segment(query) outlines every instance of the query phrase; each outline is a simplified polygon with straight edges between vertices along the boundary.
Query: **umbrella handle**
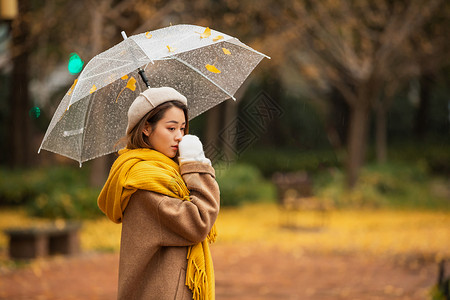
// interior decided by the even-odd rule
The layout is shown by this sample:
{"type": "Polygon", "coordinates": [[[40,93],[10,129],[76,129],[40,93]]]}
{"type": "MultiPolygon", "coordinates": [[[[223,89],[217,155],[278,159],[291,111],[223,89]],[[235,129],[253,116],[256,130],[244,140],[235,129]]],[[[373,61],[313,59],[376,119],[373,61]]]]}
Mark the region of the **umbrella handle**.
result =
{"type": "Polygon", "coordinates": [[[138,71],[138,72],[141,77],[141,78],[147,87],[148,88],[150,88],[150,86],[148,82],[148,80],[145,74],[145,71],[143,69],[139,68],[138,71]]]}

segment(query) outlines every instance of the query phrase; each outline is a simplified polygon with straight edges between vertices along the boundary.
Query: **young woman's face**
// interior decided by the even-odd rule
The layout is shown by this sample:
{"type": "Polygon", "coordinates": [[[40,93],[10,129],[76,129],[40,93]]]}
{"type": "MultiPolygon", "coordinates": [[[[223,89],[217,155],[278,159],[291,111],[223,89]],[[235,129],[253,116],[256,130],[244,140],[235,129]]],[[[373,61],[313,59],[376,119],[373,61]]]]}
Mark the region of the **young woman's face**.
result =
{"type": "Polygon", "coordinates": [[[162,119],[157,122],[154,131],[148,123],[142,132],[149,138],[149,142],[153,149],[162,153],[171,158],[176,156],[178,149],[178,145],[184,135],[184,131],[186,124],[185,116],[183,110],[177,107],[170,107],[165,113],[162,119]]]}

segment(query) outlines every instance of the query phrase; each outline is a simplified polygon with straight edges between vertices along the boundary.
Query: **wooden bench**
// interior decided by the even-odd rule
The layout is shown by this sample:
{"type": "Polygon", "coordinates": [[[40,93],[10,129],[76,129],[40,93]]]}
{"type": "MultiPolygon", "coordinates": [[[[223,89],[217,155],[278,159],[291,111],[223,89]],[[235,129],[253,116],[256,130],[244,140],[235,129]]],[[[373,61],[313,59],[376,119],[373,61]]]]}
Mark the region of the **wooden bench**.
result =
{"type": "Polygon", "coordinates": [[[14,259],[28,259],[58,254],[67,255],[72,255],[78,253],[80,249],[80,246],[78,232],[82,225],[78,224],[72,223],[60,226],[50,225],[43,227],[13,228],[6,229],[4,232],[9,238],[9,256],[14,259]]]}
{"type": "Polygon", "coordinates": [[[324,225],[328,215],[327,214],[331,207],[329,204],[322,201],[313,195],[313,188],[312,181],[306,172],[293,172],[289,173],[275,173],[272,178],[277,188],[277,195],[278,203],[282,213],[281,226],[294,229],[298,227],[307,227],[305,226],[299,226],[297,219],[299,217],[298,212],[303,211],[313,211],[318,212],[319,216],[318,222],[309,225],[310,229],[322,227],[324,225]]]}

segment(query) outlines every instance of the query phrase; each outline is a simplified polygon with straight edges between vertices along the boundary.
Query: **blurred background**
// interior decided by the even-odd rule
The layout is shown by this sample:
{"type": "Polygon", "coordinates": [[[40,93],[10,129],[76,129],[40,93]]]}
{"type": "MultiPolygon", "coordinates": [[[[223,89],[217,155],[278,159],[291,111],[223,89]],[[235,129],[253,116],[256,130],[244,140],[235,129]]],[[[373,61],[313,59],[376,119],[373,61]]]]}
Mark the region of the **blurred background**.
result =
{"type": "MultiPolygon", "coordinates": [[[[131,35],[175,24],[195,24],[210,27],[237,37],[242,41],[273,58],[263,60],[238,92],[236,104],[230,100],[192,121],[192,133],[202,136],[208,155],[215,161],[227,164],[241,162],[256,166],[267,179],[275,172],[305,171],[314,174],[336,170],[344,174],[343,184],[350,189],[356,188],[363,168],[369,165],[392,167],[388,172],[398,171],[396,163],[422,175],[448,177],[450,170],[450,144],[449,51],[448,29],[450,6],[447,1],[325,1],[318,3],[311,1],[197,1],[190,3],[183,1],[36,1],[2,0],[0,36],[0,65],[1,87],[0,93],[1,151],[0,163],[4,171],[33,169],[50,165],[69,166],[72,162],[44,151],[37,154],[43,135],[58,104],[78,74],[68,71],[69,59],[77,53],[81,64],[87,63],[92,57],[121,41],[121,30],[131,35]]],[[[92,162],[76,172],[96,173],[90,177],[90,185],[102,186],[112,160],[105,158],[92,162]]],[[[1,197],[2,202],[12,201],[1,197]]]]}
{"type": "MultiPolygon", "coordinates": [[[[96,198],[114,159],[114,155],[91,161],[79,168],[78,163],[46,151],[36,154],[55,109],[78,75],[68,71],[69,60],[74,52],[85,65],[91,58],[121,41],[121,30],[131,35],[177,24],[194,24],[212,28],[236,37],[249,46],[271,57],[262,61],[237,93],[237,101],[229,100],[193,120],[190,131],[201,138],[208,156],[215,165],[222,194],[222,207],[239,207],[247,203],[273,203],[272,210],[285,204],[286,198],[308,198],[322,209],[335,210],[359,208],[437,212],[444,212],[439,227],[448,228],[450,201],[450,50],[450,2],[443,0],[416,1],[400,0],[355,1],[333,0],[316,1],[302,0],[192,0],[57,0],[51,1],[1,0],[0,48],[0,209],[10,214],[20,211],[26,216],[53,219],[93,220],[102,216],[96,205],[96,198]],[[292,186],[296,195],[283,193],[292,186]]],[[[448,258],[447,245],[440,244],[428,252],[448,258]]],[[[6,237],[1,238],[0,248],[6,249],[6,237]]]]}

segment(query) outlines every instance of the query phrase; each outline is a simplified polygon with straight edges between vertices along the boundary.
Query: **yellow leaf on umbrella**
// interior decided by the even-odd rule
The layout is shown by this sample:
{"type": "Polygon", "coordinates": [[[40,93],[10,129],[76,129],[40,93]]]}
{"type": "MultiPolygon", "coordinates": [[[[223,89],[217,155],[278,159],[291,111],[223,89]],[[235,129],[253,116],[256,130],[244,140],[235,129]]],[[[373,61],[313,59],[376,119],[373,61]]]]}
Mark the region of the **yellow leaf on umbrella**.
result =
{"type": "Polygon", "coordinates": [[[115,102],[117,103],[118,101],[118,99],[123,91],[127,88],[131,90],[131,91],[135,91],[136,89],[136,82],[137,82],[135,78],[133,77],[131,77],[128,81],[126,86],[121,90],[116,98],[115,102]]]}
{"type": "Polygon", "coordinates": [[[67,95],[71,95],[71,94],[73,91],[74,87],[75,87],[78,80],[79,79],[75,79],[73,84],[70,89],[67,93],[67,95]]]}
{"type": "Polygon", "coordinates": [[[211,72],[214,73],[221,73],[221,71],[217,69],[214,65],[210,65],[209,64],[205,65],[206,69],[211,72]]]}
{"type": "Polygon", "coordinates": [[[148,39],[152,38],[152,34],[149,33],[151,32],[146,32],[145,35],[146,38],[148,39]]]}
{"type": "Polygon", "coordinates": [[[224,48],[222,48],[222,49],[225,55],[226,54],[227,55],[231,55],[231,53],[228,49],[224,48]]]}
{"type": "Polygon", "coordinates": [[[136,79],[133,77],[131,77],[128,81],[126,87],[127,88],[131,90],[131,91],[135,91],[136,87],[136,79]]]}
{"type": "Polygon", "coordinates": [[[215,42],[224,38],[223,36],[219,35],[213,38],[214,43],[215,42]]]}
{"type": "Polygon", "coordinates": [[[211,31],[209,27],[208,26],[202,34],[200,34],[200,38],[207,38],[211,35],[211,31]]]}
{"type": "Polygon", "coordinates": [[[92,87],[93,88],[91,88],[89,93],[91,94],[95,92],[97,88],[94,84],[92,87]]]}
{"type": "Polygon", "coordinates": [[[120,78],[123,80],[124,80],[128,79],[128,75],[125,75],[120,78]]]}
{"type": "Polygon", "coordinates": [[[169,52],[173,52],[177,49],[169,46],[169,45],[165,46],[168,48],[169,52]]]}

